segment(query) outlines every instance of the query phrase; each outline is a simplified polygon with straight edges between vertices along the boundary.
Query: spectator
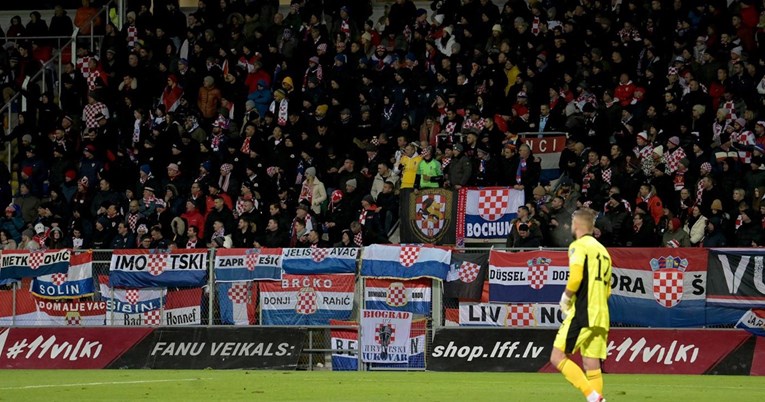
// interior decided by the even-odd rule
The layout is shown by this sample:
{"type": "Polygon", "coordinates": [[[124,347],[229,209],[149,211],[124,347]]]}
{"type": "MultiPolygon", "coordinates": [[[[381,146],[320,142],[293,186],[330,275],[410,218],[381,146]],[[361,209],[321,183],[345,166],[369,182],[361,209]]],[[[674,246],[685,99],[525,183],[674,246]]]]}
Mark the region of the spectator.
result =
{"type": "Polygon", "coordinates": [[[66,37],[71,36],[73,29],[73,23],[71,18],[67,15],[67,11],[60,5],[56,5],[54,8],[54,14],[51,18],[49,26],[49,34],[52,36],[66,37]]]}
{"type": "Polygon", "coordinates": [[[682,229],[682,225],[680,219],[676,218],[672,218],[669,223],[667,229],[662,238],[662,243],[664,247],[674,248],[685,247],[690,247],[691,245],[690,239],[687,232],[682,229]]]}

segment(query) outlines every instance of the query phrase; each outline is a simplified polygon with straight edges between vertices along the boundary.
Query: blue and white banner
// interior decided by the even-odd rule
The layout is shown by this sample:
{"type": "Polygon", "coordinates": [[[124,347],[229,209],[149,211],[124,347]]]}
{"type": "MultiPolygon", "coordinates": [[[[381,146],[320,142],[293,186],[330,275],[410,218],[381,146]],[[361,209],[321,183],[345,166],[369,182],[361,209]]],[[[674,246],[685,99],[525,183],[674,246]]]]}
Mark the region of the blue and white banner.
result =
{"type": "Polygon", "coordinates": [[[264,282],[260,284],[260,302],[263,325],[328,325],[331,319],[340,320],[349,319],[352,311],[355,287],[355,274],[297,275],[285,274],[280,282],[264,282]]]}
{"type": "Polygon", "coordinates": [[[369,363],[409,363],[410,336],[412,321],[412,314],[407,312],[372,310],[361,310],[362,341],[361,348],[363,361],[369,363]]]}
{"type": "Polygon", "coordinates": [[[70,265],[68,269],[68,273],[60,273],[42,276],[38,277],[33,280],[31,290],[34,295],[40,298],[55,299],[68,299],[92,296],[94,292],[94,280],[92,272],[92,252],[86,252],[70,256],[70,265]]]}
{"type": "Polygon", "coordinates": [[[216,282],[262,281],[263,280],[269,281],[280,280],[282,276],[282,248],[264,249],[217,249],[215,259],[215,278],[216,282]]]}
{"type": "Polygon", "coordinates": [[[298,275],[315,274],[355,273],[359,248],[284,248],[282,255],[282,267],[285,273],[298,275]]]}
{"type": "Polygon", "coordinates": [[[555,252],[525,252],[513,253],[491,250],[489,260],[489,301],[493,303],[557,303],[565,287],[568,277],[568,260],[566,252],[559,251],[555,252]]]}
{"type": "MultiPolygon", "coordinates": [[[[337,328],[331,330],[331,349],[340,350],[347,350],[333,352],[332,357],[332,367],[333,371],[358,371],[358,357],[356,353],[347,351],[358,348],[358,329],[337,328]]],[[[390,363],[370,363],[373,368],[419,369],[425,369],[426,331],[426,319],[412,320],[409,337],[408,350],[408,358],[406,362],[390,363]]],[[[332,320],[329,325],[337,326],[359,325],[355,322],[347,321],[338,321],[332,320]]]]}
{"type": "Polygon", "coordinates": [[[612,291],[609,301],[610,318],[612,323],[635,325],[647,327],[667,327],[671,328],[694,327],[729,323],[735,323],[741,315],[740,311],[731,322],[724,309],[711,307],[707,308],[706,299],[707,275],[707,250],[687,248],[671,249],[637,249],[621,248],[609,250],[612,260],[612,291]]]}
{"type": "Polygon", "coordinates": [[[430,279],[426,278],[414,280],[400,280],[378,279],[366,278],[365,283],[364,292],[365,308],[370,309],[383,310],[404,311],[429,316],[431,312],[432,290],[432,283],[430,279]]]}
{"type": "Polygon", "coordinates": [[[160,309],[167,303],[167,290],[164,288],[149,288],[139,289],[111,288],[108,284],[108,277],[104,276],[99,276],[101,298],[106,304],[106,325],[129,326],[143,325],[146,318],[159,313],[160,309]]]}
{"type": "Polygon", "coordinates": [[[150,250],[138,249],[130,250],[114,250],[112,255],[110,269],[110,286],[115,287],[138,288],[165,287],[191,287],[204,286],[207,281],[208,266],[207,261],[207,250],[202,249],[150,250]]]}
{"type": "Polygon", "coordinates": [[[227,325],[252,325],[256,324],[256,306],[258,295],[256,282],[251,282],[244,281],[242,282],[217,282],[218,298],[217,296],[220,311],[221,323],[227,325]]]}
{"type": "Polygon", "coordinates": [[[33,251],[11,250],[3,251],[0,260],[0,279],[14,279],[29,278],[60,273],[67,274],[70,264],[71,251],[67,249],[60,250],[39,250],[33,251]]]}
{"type": "Polygon", "coordinates": [[[743,315],[736,325],[736,328],[744,329],[753,334],[759,336],[765,336],[765,310],[761,309],[750,309],[743,315]]]}
{"type": "Polygon", "coordinates": [[[484,188],[464,188],[459,190],[457,217],[457,245],[459,246],[465,243],[475,242],[500,241],[504,243],[511,231],[511,221],[516,218],[518,207],[524,205],[525,196],[523,191],[505,187],[488,187],[484,188]]]}
{"type": "Polygon", "coordinates": [[[426,277],[442,280],[446,279],[450,267],[451,251],[438,248],[419,245],[371,245],[364,248],[362,260],[362,266],[361,275],[367,277],[412,279],[426,277]]]}

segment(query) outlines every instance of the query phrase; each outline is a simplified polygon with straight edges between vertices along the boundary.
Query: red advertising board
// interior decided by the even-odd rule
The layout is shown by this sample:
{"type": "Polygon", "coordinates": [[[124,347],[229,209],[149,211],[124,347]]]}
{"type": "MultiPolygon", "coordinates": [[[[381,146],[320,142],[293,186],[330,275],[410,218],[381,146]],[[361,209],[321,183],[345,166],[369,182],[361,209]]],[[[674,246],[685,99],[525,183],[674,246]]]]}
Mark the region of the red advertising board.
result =
{"type": "Polygon", "coordinates": [[[751,370],[750,374],[752,375],[765,376],[765,337],[757,337],[756,344],[753,355],[751,370]]]}
{"type": "Polygon", "coordinates": [[[127,351],[152,332],[153,328],[70,328],[0,328],[0,368],[7,369],[99,369],[107,367],[111,362],[127,351]]]}
{"type": "MultiPolygon", "coordinates": [[[[692,329],[685,330],[669,329],[634,329],[616,328],[609,331],[608,348],[608,356],[603,365],[604,372],[615,374],[709,374],[719,372],[716,368],[725,359],[740,359],[742,364],[748,365],[752,360],[751,350],[738,356],[737,352],[745,342],[751,339],[752,335],[745,331],[736,330],[692,329]]],[[[548,364],[540,371],[547,372],[556,372],[555,368],[548,364]]],[[[760,346],[761,360],[765,360],[765,347],[760,346]]],[[[581,364],[578,354],[574,360],[581,364]]],[[[752,363],[752,375],[756,369],[752,363]]]]}

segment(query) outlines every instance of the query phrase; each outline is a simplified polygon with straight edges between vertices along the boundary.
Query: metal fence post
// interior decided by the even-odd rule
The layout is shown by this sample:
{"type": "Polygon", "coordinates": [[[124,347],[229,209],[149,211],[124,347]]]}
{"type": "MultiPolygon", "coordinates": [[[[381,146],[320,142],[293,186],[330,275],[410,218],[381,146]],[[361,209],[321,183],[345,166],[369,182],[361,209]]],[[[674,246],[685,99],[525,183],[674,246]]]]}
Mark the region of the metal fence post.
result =
{"type": "MultiPolygon", "coordinates": [[[[358,322],[357,339],[357,371],[366,371],[363,363],[362,354],[362,332],[361,317],[361,313],[364,309],[364,295],[365,291],[364,280],[361,276],[359,271],[358,279],[359,283],[357,287],[359,291],[360,296],[358,297],[359,303],[359,317],[357,321],[358,322]]],[[[361,261],[361,254],[364,252],[362,247],[359,252],[360,257],[359,261],[361,261]]]]}
{"type": "Polygon", "coordinates": [[[16,325],[17,324],[16,319],[17,314],[16,313],[16,309],[17,303],[16,296],[17,282],[14,282],[12,288],[12,325],[16,325]]]}
{"type": "Polygon", "coordinates": [[[215,296],[217,291],[215,284],[214,277],[214,268],[215,250],[216,249],[212,248],[207,250],[209,254],[208,258],[209,260],[208,263],[208,326],[214,326],[214,315],[213,313],[215,296]]]}
{"type": "Polygon", "coordinates": [[[436,329],[442,327],[443,317],[443,285],[441,281],[433,278],[432,283],[432,296],[431,294],[432,302],[432,335],[434,336],[436,329]]]}

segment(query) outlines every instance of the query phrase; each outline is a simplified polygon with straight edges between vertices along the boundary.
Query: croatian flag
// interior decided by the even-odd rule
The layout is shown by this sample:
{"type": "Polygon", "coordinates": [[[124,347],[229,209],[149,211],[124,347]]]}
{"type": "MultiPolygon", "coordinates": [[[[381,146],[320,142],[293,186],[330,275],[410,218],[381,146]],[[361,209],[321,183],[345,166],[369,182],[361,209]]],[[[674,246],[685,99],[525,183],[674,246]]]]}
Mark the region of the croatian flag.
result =
{"type": "Polygon", "coordinates": [[[412,279],[426,277],[442,280],[446,279],[450,267],[451,251],[438,248],[419,245],[372,245],[365,247],[362,260],[362,276],[382,278],[395,278],[412,279]]]}
{"type": "Polygon", "coordinates": [[[349,319],[352,311],[355,287],[355,274],[293,275],[285,274],[282,280],[277,282],[264,282],[260,284],[260,306],[264,325],[328,325],[330,319],[349,319]]]}
{"type": "Polygon", "coordinates": [[[359,248],[320,248],[284,248],[282,258],[282,266],[285,272],[289,274],[317,274],[340,273],[355,273],[356,269],[357,257],[359,252],[359,248]]]}
{"type": "Polygon", "coordinates": [[[3,251],[0,261],[0,279],[16,279],[32,277],[36,277],[60,273],[67,274],[70,264],[70,250],[66,249],[60,250],[45,250],[29,251],[15,250],[3,251]]]}
{"type": "Polygon", "coordinates": [[[217,282],[218,298],[220,313],[221,323],[227,325],[252,325],[256,324],[256,305],[258,296],[257,285],[253,282],[241,281],[243,282],[217,282]]]}
{"type": "Polygon", "coordinates": [[[280,280],[282,276],[282,248],[264,248],[262,249],[217,249],[215,259],[215,278],[217,282],[232,282],[265,280],[269,281],[280,280]]]}
{"type": "Polygon", "coordinates": [[[207,251],[202,249],[150,250],[136,249],[132,250],[113,250],[110,267],[110,284],[114,287],[141,288],[166,287],[187,287],[204,286],[207,281],[207,251]]]}
{"type": "Polygon", "coordinates": [[[358,323],[353,321],[330,320],[330,326],[353,326],[356,328],[331,328],[331,343],[330,348],[335,350],[332,354],[332,371],[358,371],[358,354],[352,350],[358,350],[359,345],[358,332],[358,323]]]}
{"type": "Polygon", "coordinates": [[[427,278],[423,278],[415,280],[400,280],[378,279],[369,278],[365,280],[364,298],[365,302],[365,308],[371,310],[387,310],[411,312],[415,314],[430,315],[432,297],[431,280],[427,278]]]}
{"type": "Polygon", "coordinates": [[[27,326],[36,324],[38,315],[36,302],[33,296],[29,290],[31,280],[27,280],[22,281],[16,289],[15,298],[15,311],[14,308],[14,292],[12,289],[4,290],[0,290],[0,327],[6,327],[16,325],[27,326]]]}
{"type": "Polygon", "coordinates": [[[149,318],[158,314],[162,306],[166,304],[167,290],[164,288],[145,288],[141,289],[135,288],[128,289],[122,288],[111,288],[107,285],[109,280],[106,275],[99,276],[101,298],[106,304],[106,325],[131,326],[140,325],[149,318]]]}
{"type": "Polygon", "coordinates": [[[202,295],[203,291],[201,287],[199,288],[182,289],[168,290],[167,302],[162,311],[161,320],[158,324],[154,322],[148,322],[149,325],[183,326],[196,325],[201,325],[201,311],[202,295]]]}
{"type": "Polygon", "coordinates": [[[566,286],[568,275],[568,260],[567,253],[562,251],[550,252],[522,252],[514,253],[491,250],[489,260],[489,300],[493,303],[554,303],[558,301],[566,286]]]}
{"type": "Polygon", "coordinates": [[[83,253],[71,255],[68,273],[60,273],[42,276],[35,278],[32,283],[32,293],[37,297],[51,299],[68,299],[92,296],[94,292],[94,282],[92,272],[92,251],[83,253]]]}
{"type": "Polygon", "coordinates": [[[37,299],[38,315],[38,319],[35,325],[42,326],[103,326],[105,323],[106,311],[106,303],[102,301],[65,301],[37,299]]]}
{"type": "Polygon", "coordinates": [[[753,334],[759,336],[765,336],[765,309],[750,309],[743,315],[736,325],[736,328],[744,329],[753,334]]]}
{"type": "Polygon", "coordinates": [[[505,241],[511,230],[511,221],[516,218],[518,207],[524,205],[524,191],[505,187],[486,187],[482,188],[463,188],[459,190],[456,237],[458,245],[469,242],[505,241]]]}

